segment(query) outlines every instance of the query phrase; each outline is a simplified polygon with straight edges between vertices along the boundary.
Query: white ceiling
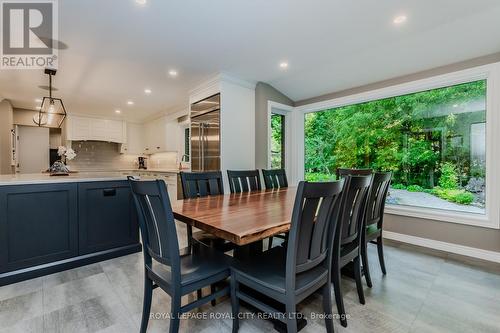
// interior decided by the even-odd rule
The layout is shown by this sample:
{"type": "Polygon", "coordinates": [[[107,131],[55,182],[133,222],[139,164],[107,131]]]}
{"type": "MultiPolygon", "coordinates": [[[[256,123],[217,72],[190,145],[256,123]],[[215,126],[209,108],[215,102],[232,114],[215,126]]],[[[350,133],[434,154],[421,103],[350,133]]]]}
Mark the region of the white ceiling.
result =
{"type": "MultiPolygon", "coordinates": [[[[188,106],[188,91],[217,72],[223,71],[249,81],[263,81],[269,83],[295,101],[370,83],[500,51],[500,0],[359,0],[355,1],[327,0],[210,0],[147,0],[147,6],[140,6],[133,0],[59,0],[59,38],[69,49],[59,51],[59,71],[55,78],[56,96],[64,99],[68,112],[115,117],[114,109],[121,109],[124,119],[139,121],[158,113],[174,112],[188,106]],[[406,23],[397,27],[392,23],[394,16],[405,14],[408,18],[406,23]],[[180,73],[177,78],[168,77],[168,71],[172,67],[180,73]],[[279,63],[284,60],[289,62],[288,70],[280,70],[279,63]],[[152,88],[153,93],[147,97],[142,90],[152,88]],[[125,105],[129,98],[135,102],[134,106],[125,105]]],[[[38,87],[48,80],[41,70],[0,70],[0,96],[11,99],[15,107],[35,108],[34,99],[47,93],[38,87]]]]}

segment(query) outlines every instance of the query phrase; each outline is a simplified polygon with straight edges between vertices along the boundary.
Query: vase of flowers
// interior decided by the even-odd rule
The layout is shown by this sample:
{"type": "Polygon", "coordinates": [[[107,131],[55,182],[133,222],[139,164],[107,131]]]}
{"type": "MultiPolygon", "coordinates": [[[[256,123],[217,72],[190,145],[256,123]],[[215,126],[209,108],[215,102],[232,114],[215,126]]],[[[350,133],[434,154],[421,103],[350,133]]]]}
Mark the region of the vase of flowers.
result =
{"type": "Polygon", "coordinates": [[[69,161],[73,160],[76,156],[76,155],[75,151],[71,148],[64,146],[59,146],[58,149],[58,156],[60,156],[62,162],[66,165],[67,163],[67,161],[69,161]]]}
{"type": "Polygon", "coordinates": [[[73,160],[76,156],[76,155],[75,151],[71,148],[63,146],[59,146],[58,149],[58,155],[61,159],[57,161],[50,167],[50,172],[51,176],[62,176],[69,175],[70,171],[66,164],[67,164],[68,161],[73,160]]]}

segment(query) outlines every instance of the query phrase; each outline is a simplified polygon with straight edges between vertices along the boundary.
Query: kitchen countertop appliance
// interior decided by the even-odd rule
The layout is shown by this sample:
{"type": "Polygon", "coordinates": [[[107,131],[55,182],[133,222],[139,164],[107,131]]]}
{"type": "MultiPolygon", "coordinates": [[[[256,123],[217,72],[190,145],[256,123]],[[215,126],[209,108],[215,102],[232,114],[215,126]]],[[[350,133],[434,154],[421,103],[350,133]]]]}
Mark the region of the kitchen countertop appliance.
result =
{"type": "Polygon", "coordinates": [[[145,157],[140,156],[139,158],[138,156],[138,169],[147,170],[147,158],[145,157]]]}
{"type": "Polygon", "coordinates": [[[216,94],[191,105],[191,169],[194,172],[209,171],[219,171],[221,163],[220,151],[220,94],[216,94]]]}

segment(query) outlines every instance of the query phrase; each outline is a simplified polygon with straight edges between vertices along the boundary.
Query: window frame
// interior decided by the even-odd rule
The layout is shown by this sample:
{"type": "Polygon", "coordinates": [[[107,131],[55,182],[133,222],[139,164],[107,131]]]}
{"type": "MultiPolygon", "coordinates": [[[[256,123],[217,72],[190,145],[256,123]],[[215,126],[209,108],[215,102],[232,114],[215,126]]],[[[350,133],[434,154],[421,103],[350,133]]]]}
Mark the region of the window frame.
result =
{"type": "Polygon", "coordinates": [[[272,112],[271,115],[271,119],[270,123],[271,129],[271,142],[270,151],[271,149],[270,164],[272,168],[272,136],[273,138],[272,131],[272,120],[273,116],[277,116],[281,118],[281,130],[280,128],[281,136],[281,143],[280,141],[281,149],[281,162],[280,169],[285,169],[286,165],[286,140],[287,136],[286,131],[286,115],[283,114],[279,112],[272,112]]]}
{"type": "Polygon", "coordinates": [[[268,133],[267,162],[267,168],[271,169],[272,152],[271,151],[272,141],[272,137],[271,118],[272,114],[278,114],[284,116],[284,132],[285,136],[284,145],[284,159],[283,161],[285,168],[284,168],[289,178],[291,177],[293,170],[293,165],[295,165],[293,156],[294,152],[292,148],[292,127],[294,122],[293,118],[295,107],[272,101],[268,101],[267,120],[268,133]]]}
{"type": "Polygon", "coordinates": [[[416,207],[386,204],[386,214],[420,218],[496,229],[500,229],[500,186],[494,186],[500,183],[500,173],[494,171],[500,169],[500,149],[494,149],[495,143],[500,142],[500,63],[486,65],[390,86],[346,96],[300,106],[295,108],[294,112],[296,113],[294,128],[294,133],[297,142],[295,154],[298,180],[304,178],[304,124],[305,114],[335,108],[409,94],[481,80],[487,80],[486,105],[486,210],[484,215],[471,213],[450,211],[421,207],[416,207]]]}

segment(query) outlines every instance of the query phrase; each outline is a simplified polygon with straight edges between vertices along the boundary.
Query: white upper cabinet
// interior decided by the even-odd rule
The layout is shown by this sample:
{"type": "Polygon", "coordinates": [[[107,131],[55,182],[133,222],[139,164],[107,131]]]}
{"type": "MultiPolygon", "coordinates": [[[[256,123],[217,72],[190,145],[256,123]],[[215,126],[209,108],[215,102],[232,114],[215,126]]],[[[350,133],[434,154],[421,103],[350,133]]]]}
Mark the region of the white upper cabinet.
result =
{"type": "Polygon", "coordinates": [[[178,142],[179,126],[176,120],[169,121],[164,117],[151,121],[145,124],[146,140],[145,153],[150,154],[162,152],[178,152],[178,142]]]}
{"type": "Polygon", "coordinates": [[[131,123],[127,123],[127,143],[122,144],[120,152],[124,154],[133,154],[140,155],[145,153],[145,141],[146,143],[145,134],[145,130],[142,124],[131,123]]]}
{"type": "Polygon", "coordinates": [[[89,137],[91,137],[91,118],[86,118],[80,117],[68,116],[66,124],[67,128],[67,140],[88,140],[89,137]]]}
{"type": "Polygon", "coordinates": [[[112,142],[119,143],[127,143],[127,138],[126,123],[122,121],[76,116],[68,116],[66,125],[66,140],[73,141],[78,141],[91,140],[112,142]]]}

